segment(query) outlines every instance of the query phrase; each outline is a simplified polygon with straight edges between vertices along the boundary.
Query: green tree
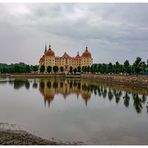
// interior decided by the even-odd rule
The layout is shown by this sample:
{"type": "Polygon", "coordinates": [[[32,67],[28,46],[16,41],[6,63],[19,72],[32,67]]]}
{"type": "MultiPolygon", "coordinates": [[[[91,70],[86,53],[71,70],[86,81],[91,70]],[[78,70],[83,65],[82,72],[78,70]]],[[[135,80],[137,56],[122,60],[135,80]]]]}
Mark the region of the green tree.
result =
{"type": "MultiPolygon", "coordinates": [[[[17,64],[13,64],[14,71],[13,69],[14,73],[23,73],[30,72],[31,71],[30,66],[23,63],[15,63],[17,64]]],[[[11,64],[11,66],[12,66],[12,65],[11,64]]]]}
{"type": "Polygon", "coordinates": [[[57,73],[59,69],[58,66],[54,66],[53,69],[54,73],[57,73]]]}
{"type": "Polygon", "coordinates": [[[134,63],[133,62],[134,73],[139,74],[140,73],[142,69],[141,68],[141,64],[142,58],[138,57],[137,57],[134,63]]]}
{"type": "Polygon", "coordinates": [[[50,73],[51,73],[52,69],[52,67],[50,66],[47,67],[47,72],[50,73]]]}
{"type": "Polygon", "coordinates": [[[90,71],[93,73],[98,72],[98,64],[94,64],[90,67],[90,71]]]}
{"type": "Polygon", "coordinates": [[[146,73],[148,76],[148,59],[147,62],[146,73]]]}
{"type": "Polygon", "coordinates": [[[21,71],[21,69],[19,65],[15,65],[14,68],[15,73],[20,73],[21,71]]]}
{"type": "Polygon", "coordinates": [[[75,75],[77,71],[77,68],[74,68],[73,71],[75,75]]]}
{"type": "Polygon", "coordinates": [[[36,66],[33,66],[33,71],[36,72],[37,72],[39,68],[38,65],[34,65],[36,66]]]}
{"type": "Polygon", "coordinates": [[[87,66],[87,70],[85,71],[90,72],[91,69],[90,66],[87,66]]]}
{"type": "Polygon", "coordinates": [[[26,73],[30,73],[31,71],[31,69],[29,65],[27,65],[26,68],[26,73]]]}
{"type": "Polygon", "coordinates": [[[97,72],[98,68],[98,65],[96,64],[94,64],[94,72],[97,72]]]}
{"type": "Polygon", "coordinates": [[[82,72],[87,72],[85,70],[85,66],[82,66],[82,72]]]}
{"type": "Polygon", "coordinates": [[[71,67],[70,65],[70,71],[68,72],[72,73],[73,69],[72,65],[71,67]]]}
{"type": "Polygon", "coordinates": [[[126,73],[130,73],[130,65],[128,60],[127,59],[124,63],[124,70],[126,73]]]}
{"type": "Polygon", "coordinates": [[[118,61],[115,63],[115,72],[118,74],[120,71],[120,65],[118,61]]]}
{"type": "Polygon", "coordinates": [[[87,66],[84,66],[85,70],[86,73],[87,71],[87,66]]]}
{"type": "Polygon", "coordinates": [[[103,64],[100,65],[100,72],[102,73],[106,73],[107,71],[107,65],[103,63],[103,64]]]}
{"type": "Polygon", "coordinates": [[[79,65],[77,68],[78,73],[79,72],[81,72],[81,67],[79,65]]]}
{"type": "Polygon", "coordinates": [[[111,62],[110,64],[109,62],[108,67],[107,73],[113,73],[113,66],[111,62]]]}
{"type": "Polygon", "coordinates": [[[97,64],[97,73],[101,73],[101,65],[103,64],[97,64]]]}
{"type": "Polygon", "coordinates": [[[62,72],[64,71],[64,67],[62,65],[60,68],[61,73],[62,72]]]}
{"type": "Polygon", "coordinates": [[[147,66],[145,62],[143,60],[141,63],[141,72],[142,74],[146,74],[147,66]]]}
{"type": "Polygon", "coordinates": [[[43,64],[40,68],[40,72],[42,72],[42,74],[45,70],[45,66],[43,64]]]}

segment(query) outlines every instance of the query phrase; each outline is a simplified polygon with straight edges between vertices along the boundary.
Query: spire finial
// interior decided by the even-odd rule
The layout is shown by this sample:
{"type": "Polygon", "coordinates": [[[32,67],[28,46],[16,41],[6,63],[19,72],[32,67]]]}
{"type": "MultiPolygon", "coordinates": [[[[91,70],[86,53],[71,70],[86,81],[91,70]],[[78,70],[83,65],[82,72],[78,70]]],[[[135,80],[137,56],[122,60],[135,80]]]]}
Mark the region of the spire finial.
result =
{"type": "Polygon", "coordinates": [[[45,42],[45,49],[44,53],[48,52],[47,51],[47,46],[45,42]]]}
{"type": "Polygon", "coordinates": [[[79,55],[79,50],[77,53],[78,57],[79,55]]]}
{"type": "Polygon", "coordinates": [[[86,51],[88,51],[88,47],[86,45],[86,51]]]}
{"type": "Polygon", "coordinates": [[[51,44],[49,42],[49,49],[51,49],[51,44]]]}

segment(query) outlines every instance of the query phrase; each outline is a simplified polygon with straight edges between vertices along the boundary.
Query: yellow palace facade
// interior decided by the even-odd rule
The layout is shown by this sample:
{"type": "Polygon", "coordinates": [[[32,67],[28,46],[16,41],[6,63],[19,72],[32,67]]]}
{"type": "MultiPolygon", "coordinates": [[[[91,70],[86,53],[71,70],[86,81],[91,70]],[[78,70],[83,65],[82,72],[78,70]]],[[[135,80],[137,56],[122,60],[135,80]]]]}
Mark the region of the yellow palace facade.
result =
{"type": "Polygon", "coordinates": [[[79,52],[78,52],[76,56],[73,57],[69,55],[69,54],[65,52],[61,57],[55,55],[54,51],[53,50],[52,48],[51,50],[51,45],[49,45],[48,51],[46,45],[45,47],[45,51],[42,57],[40,58],[39,63],[39,67],[43,65],[45,66],[45,72],[48,66],[54,67],[55,66],[59,67],[57,68],[63,67],[64,72],[65,71],[69,71],[70,69],[70,67],[75,68],[79,67],[79,65],[82,69],[83,66],[91,66],[93,62],[93,59],[90,52],[89,53],[88,48],[87,46],[85,50],[80,57],[79,52]]]}

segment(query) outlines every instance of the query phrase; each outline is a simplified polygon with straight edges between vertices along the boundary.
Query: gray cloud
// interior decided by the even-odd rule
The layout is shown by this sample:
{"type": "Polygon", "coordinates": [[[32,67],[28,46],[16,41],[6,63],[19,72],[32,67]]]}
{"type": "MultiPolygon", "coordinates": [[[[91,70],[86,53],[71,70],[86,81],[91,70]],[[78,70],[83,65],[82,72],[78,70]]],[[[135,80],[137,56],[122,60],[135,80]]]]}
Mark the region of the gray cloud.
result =
{"type": "Polygon", "coordinates": [[[63,4],[65,3],[57,4],[49,4],[51,3],[43,4],[13,4],[0,4],[0,56],[1,62],[12,63],[21,61],[25,62],[29,64],[34,64],[38,63],[39,57],[43,54],[45,42],[51,42],[52,46],[56,54],[61,56],[65,50],[71,55],[76,55],[78,50],[82,53],[86,45],[88,45],[91,51],[94,58],[94,62],[114,62],[118,60],[120,62],[124,62],[125,59],[129,59],[132,63],[137,56],[141,56],[145,60],[147,59],[148,51],[148,16],[147,18],[148,10],[148,4],[97,4],[99,3],[93,4],[63,4]]]}

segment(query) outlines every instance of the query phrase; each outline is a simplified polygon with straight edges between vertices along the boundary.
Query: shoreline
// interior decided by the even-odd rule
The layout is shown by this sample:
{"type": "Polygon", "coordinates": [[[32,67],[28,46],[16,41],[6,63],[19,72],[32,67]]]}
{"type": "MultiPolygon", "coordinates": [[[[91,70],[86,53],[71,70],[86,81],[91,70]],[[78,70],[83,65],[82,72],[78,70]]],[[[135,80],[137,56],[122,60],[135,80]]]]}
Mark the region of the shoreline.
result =
{"type": "Polygon", "coordinates": [[[72,75],[58,74],[0,74],[0,78],[79,78],[82,76],[78,75],[72,75]]]}
{"type": "Polygon", "coordinates": [[[96,74],[82,74],[81,77],[85,79],[94,81],[100,83],[104,82],[104,83],[112,85],[120,85],[130,87],[144,88],[148,88],[148,76],[144,76],[140,75],[136,76],[137,75],[109,75],[105,74],[107,75],[99,74],[100,75],[96,74]]]}
{"type": "Polygon", "coordinates": [[[32,78],[79,78],[91,80],[99,83],[100,82],[104,82],[108,84],[117,85],[121,85],[135,87],[144,88],[148,88],[148,76],[138,75],[139,76],[133,75],[114,75],[116,74],[111,75],[105,74],[85,74],[73,75],[57,74],[25,74],[0,74],[0,78],[32,78]]]}
{"type": "Polygon", "coordinates": [[[42,138],[26,131],[22,130],[14,130],[4,129],[0,129],[0,145],[79,145],[83,143],[73,142],[64,142],[57,140],[52,139],[50,140],[42,138]]]}

